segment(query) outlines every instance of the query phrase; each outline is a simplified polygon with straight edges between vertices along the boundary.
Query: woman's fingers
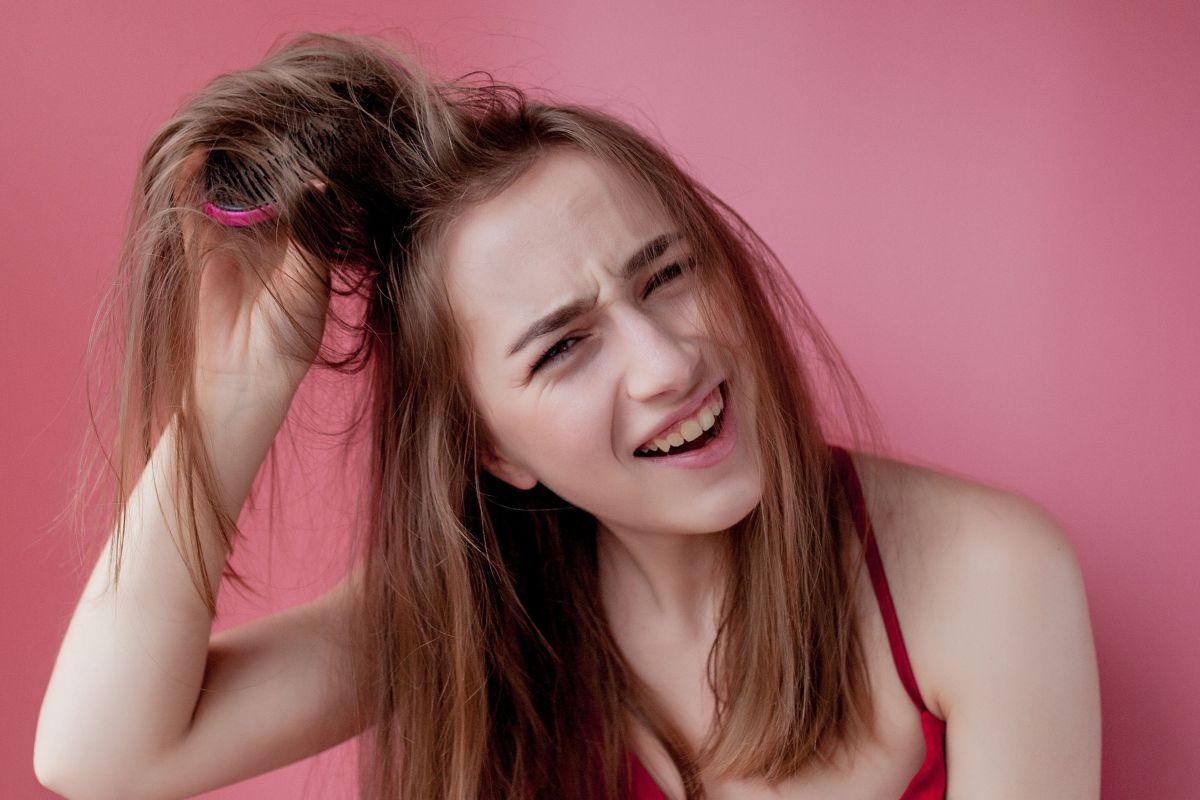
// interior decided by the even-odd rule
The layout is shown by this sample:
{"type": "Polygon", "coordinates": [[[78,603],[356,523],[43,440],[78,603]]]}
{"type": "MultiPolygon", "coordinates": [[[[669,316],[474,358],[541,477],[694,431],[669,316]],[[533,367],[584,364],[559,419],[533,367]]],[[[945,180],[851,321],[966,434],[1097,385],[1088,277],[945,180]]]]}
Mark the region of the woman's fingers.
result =
{"type": "MultiPolygon", "coordinates": [[[[198,296],[200,349],[205,369],[212,373],[250,374],[284,355],[273,344],[272,330],[287,334],[289,316],[305,342],[295,342],[306,355],[314,355],[322,336],[330,295],[328,265],[306,253],[274,223],[265,223],[268,236],[247,238],[206,215],[196,204],[205,200],[197,190],[207,154],[200,150],[187,157],[179,168],[175,194],[184,249],[193,267],[199,270],[198,296]],[[242,263],[250,253],[262,260],[252,264],[242,263]],[[246,250],[239,245],[257,242],[246,250]]],[[[327,185],[316,179],[309,182],[315,189],[324,191],[327,185]]]]}

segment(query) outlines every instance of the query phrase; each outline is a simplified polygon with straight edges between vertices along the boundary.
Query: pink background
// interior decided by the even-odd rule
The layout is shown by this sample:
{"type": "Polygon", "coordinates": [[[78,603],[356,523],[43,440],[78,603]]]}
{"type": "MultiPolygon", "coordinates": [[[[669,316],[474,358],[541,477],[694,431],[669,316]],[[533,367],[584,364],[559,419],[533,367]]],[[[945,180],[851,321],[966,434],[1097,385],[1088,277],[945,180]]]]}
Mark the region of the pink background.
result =
{"type": "MultiPolygon", "coordinates": [[[[128,0],[118,5],[9,3],[4,15],[0,220],[5,262],[0,274],[0,552],[4,686],[0,701],[0,796],[47,797],[33,777],[31,752],[36,715],[58,644],[94,555],[81,564],[68,532],[51,520],[64,503],[85,418],[80,368],[87,329],[114,260],[137,155],[177,102],[221,71],[250,65],[279,33],[310,28],[369,32],[400,25],[425,44],[444,73],[490,68],[498,78],[542,85],[577,101],[603,104],[662,136],[686,166],[744,214],[788,265],[886,420],[898,455],[1022,493],[1043,504],[1062,522],[1080,557],[1091,604],[1102,677],[1105,797],[1198,797],[1200,726],[1200,526],[1200,329],[1200,160],[1200,7],[1193,3],[918,4],[782,3],[509,2],[169,3],[128,0]]],[[[300,510],[273,543],[252,539],[239,565],[267,587],[262,601],[224,592],[222,627],[315,595],[336,578],[336,551],[353,482],[335,489],[316,468],[288,495],[300,510]]],[[[298,797],[312,761],[205,795],[223,798],[298,797]]],[[[327,453],[317,444],[303,456],[318,466],[327,453]]]]}

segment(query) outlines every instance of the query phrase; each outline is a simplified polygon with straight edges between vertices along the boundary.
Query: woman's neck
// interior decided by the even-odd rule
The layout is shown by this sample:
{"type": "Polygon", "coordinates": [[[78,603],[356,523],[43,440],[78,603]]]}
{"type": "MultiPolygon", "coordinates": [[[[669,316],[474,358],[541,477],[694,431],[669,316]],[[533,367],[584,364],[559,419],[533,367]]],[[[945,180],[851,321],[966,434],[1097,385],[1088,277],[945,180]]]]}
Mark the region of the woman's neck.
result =
{"type": "Polygon", "coordinates": [[[724,589],[728,531],[702,534],[662,534],[618,531],[600,523],[597,535],[599,579],[606,609],[614,626],[632,625],[641,628],[664,628],[684,636],[710,636],[715,634],[719,601],[724,589]]]}

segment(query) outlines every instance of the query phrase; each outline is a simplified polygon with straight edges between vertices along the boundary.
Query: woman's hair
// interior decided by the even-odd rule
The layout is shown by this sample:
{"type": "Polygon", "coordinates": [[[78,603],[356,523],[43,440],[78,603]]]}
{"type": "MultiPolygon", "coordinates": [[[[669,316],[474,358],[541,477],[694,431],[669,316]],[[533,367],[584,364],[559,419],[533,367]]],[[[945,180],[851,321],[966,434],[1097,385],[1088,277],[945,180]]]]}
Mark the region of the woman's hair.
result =
{"type": "Polygon", "coordinates": [[[227,546],[239,536],[236,517],[221,510],[217,479],[191,408],[200,253],[183,245],[182,214],[213,231],[249,276],[263,281],[280,232],[297,243],[309,269],[327,268],[334,291],[353,301],[354,315],[330,317],[354,346],[336,359],[321,351],[318,366],[363,375],[371,390],[360,399],[369,434],[368,511],[354,549],[361,566],[359,601],[350,625],[360,728],[359,792],[363,798],[615,798],[625,789],[630,715],[649,727],[678,767],[689,798],[701,797],[701,774],[781,780],[873,729],[867,675],[853,626],[854,566],[839,557],[846,521],[825,432],[844,422],[852,444],[879,437],[871,406],[778,258],[737,213],[684,171],[664,148],[619,119],[593,108],[533,101],[526,90],[472,73],[449,82],[432,78],[409,52],[379,37],[308,32],[290,37],[253,68],[220,75],[194,96],[154,136],[141,161],[114,290],[101,309],[119,342],[111,447],[98,457],[115,483],[113,580],[117,582],[126,501],[168,420],[178,416],[179,524],[196,589],[216,614],[196,521],[210,514],[227,546]],[[540,485],[521,492],[480,468],[491,435],[468,391],[466,344],[448,303],[443,244],[451,224],[469,207],[495,196],[547,153],[564,149],[597,158],[614,168],[686,234],[697,260],[697,301],[710,331],[720,332],[724,373],[758,386],[756,414],[764,490],[758,506],[728,531],[727,583],[707,675],[717,700],[713,735],[694,753],[616,646],[599,600],[596,518],[540,485]],[[279,214],[263,225],[223,230],[199,211],[204,186],[182,168],[198,149],[257,162],[279,214]],[[299,129],[315,120],[337,131],[337,144],[308,165],[327,187],[314,193],[301,173],[263,155],[293,147],[299,129]]]}

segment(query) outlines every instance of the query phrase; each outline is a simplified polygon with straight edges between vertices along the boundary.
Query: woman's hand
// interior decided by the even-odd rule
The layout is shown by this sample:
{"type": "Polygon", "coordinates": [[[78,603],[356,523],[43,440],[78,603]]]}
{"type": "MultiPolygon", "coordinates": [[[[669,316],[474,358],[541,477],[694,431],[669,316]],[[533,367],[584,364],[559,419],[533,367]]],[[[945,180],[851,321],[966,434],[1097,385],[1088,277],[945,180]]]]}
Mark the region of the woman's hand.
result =
{"type": "MultiPolygon", "coordinates": [[[[232,396],[242,401],[249,395],[290,399],[316,355],[322,338],[329,301],[328,265],[305,262],[293,241],[281,236],[273,245],[265,280],[239,264],[222,244],[223,228],[190,212],[180,215],[186,247],[198,246],[203,262],[197,314],[197,350],[194,378],[200,396],[232,396]]],[[[184,184],[194,180],[204,161],[204,152],[197,152],[186,161],[181,179],[184,184]]]]}

